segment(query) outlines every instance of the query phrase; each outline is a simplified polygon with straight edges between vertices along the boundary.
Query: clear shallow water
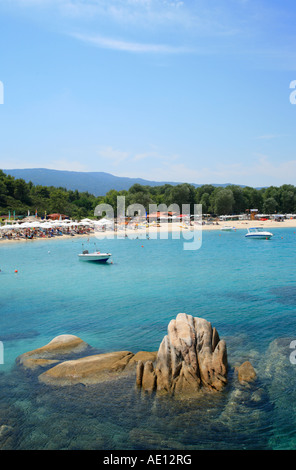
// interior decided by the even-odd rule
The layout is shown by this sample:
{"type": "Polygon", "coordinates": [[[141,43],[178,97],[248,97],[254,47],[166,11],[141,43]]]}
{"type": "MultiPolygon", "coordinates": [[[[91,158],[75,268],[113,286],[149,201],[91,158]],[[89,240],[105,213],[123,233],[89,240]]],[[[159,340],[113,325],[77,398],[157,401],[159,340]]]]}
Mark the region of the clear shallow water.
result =
{"type": "Polygon", "coordinates": [[[271,240],[246,240],[242,229],[232,233],[204,231],[202,248],[196,251],[184,251],[182,240],[91,240],[90,250],[95,242],[101,251],[112,251],[113,264],[100,265],[78,262],[77,255],[86,239],[41,241],[0,245],[0,339],[4,345],[4,364],[0,366],[0,423],[10,427],[3,447],[18,449],[210,449],[293,449],[296,445],[296,365],[291,365],[289,344],[296,336],[295,319],[296,301],[295,263],[296,237],[294,229],[279,229],[271,240]],[[202,394],[198,400],[181,401],[143,396],[134,389],[134,378],[123,378],[111,387],[103,384],[87,388],[79,386],[59,390],[39,385],[35,377],[26,377],[14,367],[16,356],[45,344],[59,334],[74,334],[102,352],[120,350],[157,350],[171,319],[181,312],[206,318],[226,341],[230,366],[230,382],[222,395],[202,394]],[[233,367],[249,359],[258,373],[257,383],[248,389],[237,385],[233,367]],[[287,338],[283,343],[272,343],[279,338],[287,338]]]}

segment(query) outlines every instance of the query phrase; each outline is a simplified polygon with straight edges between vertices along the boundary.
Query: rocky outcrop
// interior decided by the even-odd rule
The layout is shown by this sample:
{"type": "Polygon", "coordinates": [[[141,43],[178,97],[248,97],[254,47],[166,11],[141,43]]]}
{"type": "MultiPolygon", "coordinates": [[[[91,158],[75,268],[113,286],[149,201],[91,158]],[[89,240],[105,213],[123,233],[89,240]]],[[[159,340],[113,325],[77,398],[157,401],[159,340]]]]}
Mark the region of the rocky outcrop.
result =
{"type": "Polygon", "coordinates": [[[144,363],[147,361],[152,361],[153,363],[156,359],[157,355],[157,351],[153,352],[143,351],[139,351],[133,356],[129,362],[128,367],[129,368],[133,367],[134,368],[140,361],[144,363]]]}
{"type": "Polygon", "coordinates": [[[142,387],[145,391],[152,392],[155,390],[156,384],[156,374],[154,370],[153,362],[151,361],[146,361],[144,364],[141,360],[137,363],[136,378],[136,382],[137,386],[141,388],[142,387]]]}
{"type": "Polygon", "coordinates": [[[16,360],[17,365],[23,369],[39,373],[38,380],[42,383],[59,386],[70,385],[81,383],[85,385],[97,383],[118,378],[121,375],[134,373],[139,361],[154,361],[158,352],[140,351],[135,354],[128,351],[119,351],[101,354],[95,354],[94,349],[78,337],[73,335],[61,335],[56,337],[46,345],[20,355],[16,360]],[[40,368],[46,369],[46,371],[40,374],[40,368]]]}
{"type": "Polygon", "coordinates": [[[46,384],[59,386],[72,385],[80,383],[86,385],[93,384],[115,379],[122,373],[133,356],[133,353],[126,351],[119,351],[110,353],[88,356],[75,360],[65,361],[49,369],[38,377],[39,381],[46,384]]]}
{"type": "Polygon", "coordinates": [[[37,349],[24,353],[16,359],[16,363],[26,369],[34,370],[40,367],[46,367],[55,364],[65,357],[69,355],[77,354],[83,352],[90,346],[78,337],[73,335],[61,335],[56,337],[46,345],[37,349]]]}
{"type": "Polygon", "coordinates": [[[137,385],[144,390],[150,391],[155,389],[159,392],[167,392],[173,394],[193,395],[202,387],[211,390],[222,390],[227,382],[227,351],[225,341],[220,340],[217,330],[207,321],[201,318],[194,317],[181,312],[168,326],[168,334],[163,339],[159,348],[155,365],[150,361],[144,364],[138,363],[137,372],[137,385]]]}
{"type": "Polygon", "coordinates": [[[146,391],[167,392],[173,394],[191,395],[195,393],[202,387],[212,390],[221,390],[227,382],[227,354],[225,341],[220,340],[217,330],[207,321],[203,319],[181,313],[168,324],[168,333],[163,339],[157,352],[151,352],[141,351],[135,354],[129,351],[119,351],[102,354],[95,354],[91,347],[79,338],[72,335],[62,335],[55,338],[45,346],[23,354],[17,358],[17,364],[23,368],[39,372],[40,366],[47,369],[38,376],[39,381],[45,384],[59,386],[71,385],[80,383],[86,385],[114,380],[123,375],[130,374],[136,372],[136,385],[146,391]],[[89,355],[89,350],[94,353],[89,355]]]}

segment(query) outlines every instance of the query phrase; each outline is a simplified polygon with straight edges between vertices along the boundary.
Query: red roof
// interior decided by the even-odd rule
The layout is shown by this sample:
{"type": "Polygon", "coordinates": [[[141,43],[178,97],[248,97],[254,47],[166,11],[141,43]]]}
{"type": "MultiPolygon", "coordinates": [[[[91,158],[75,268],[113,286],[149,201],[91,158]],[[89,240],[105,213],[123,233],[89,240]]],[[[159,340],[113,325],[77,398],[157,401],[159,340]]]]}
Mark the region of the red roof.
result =
{"type": "Polygon", "coordinates": [[[152,214],[147,214],[147,217],[158,217],[167,216],[171,216],[175,213],[173,212],[163,212],[157,211],[159,212],[150,213],[152,214]]]}
{"type": "Polygon", "coordinates": [[[63,218],[61,219],[70,218],[66,215],[57,213],[52,213],[54,214],[50,214],[49,213],[48,218],[54,219],[58,219],[63,218]]]}

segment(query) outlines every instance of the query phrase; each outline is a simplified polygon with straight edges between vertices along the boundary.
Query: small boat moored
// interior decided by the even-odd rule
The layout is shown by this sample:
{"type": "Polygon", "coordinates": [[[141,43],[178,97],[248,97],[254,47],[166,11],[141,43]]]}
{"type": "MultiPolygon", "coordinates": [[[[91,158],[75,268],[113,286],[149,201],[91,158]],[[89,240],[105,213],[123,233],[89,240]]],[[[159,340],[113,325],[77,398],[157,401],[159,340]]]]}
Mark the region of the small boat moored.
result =
{"type": "Polygon", "coordinates": [[[224,226],[220,229],[223,231],[236,231],[236,227],[230,226],[224,226]]]}
{"type": "Polygon", "coordinates": [[[83,261],[102,262],[106,262],[111,257],[111,253],[102,253],[98,251],[98,252],[89,253],[88,250],[84,250],[81,254],[78,254],[79,259],[83,261]]]}
{"type": "Polygon", "coordinates": [[[256,227],[252,228],[249,228],[247,234],[244,236],[248,238],[259,239],[270,239],[273,235],[271,232],[265,231],[261,228],[256,227]]]}

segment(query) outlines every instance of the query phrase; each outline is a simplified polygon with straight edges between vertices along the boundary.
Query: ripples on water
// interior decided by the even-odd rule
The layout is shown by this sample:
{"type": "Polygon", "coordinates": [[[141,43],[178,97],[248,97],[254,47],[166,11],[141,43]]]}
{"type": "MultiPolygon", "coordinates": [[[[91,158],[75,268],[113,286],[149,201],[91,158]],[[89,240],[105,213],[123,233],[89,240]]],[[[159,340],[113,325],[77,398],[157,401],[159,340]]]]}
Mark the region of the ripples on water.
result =
{"type": "Polygon", "coordinates": [[[1,247],[1,320],[0,339],[4,344],[5,360],[0,377],[0,444],[5,449],[102,449],[106,450],[155,449],[159,450],[230,449],[294,449],[296,442],[296,370],[289,360],[289,346],[295,332],[295,283],[294,275],[296,238],[292,229],[278,230],[270,242],[245,240],[241,231],[221,235],[217,232],[203,232],[203,247],[195,252],[182,251],[182,240],[127,240],[101,241],[101,248],[113,252],[113,265],[97,266],[79,263],[75,257],[81,248],[81,240],[41,242],[1,247]],[[24,352],[42,346],[59,334],[75,334],[102,352],[116,350],[156,350],[166,332],[168,323],[180,311],[210,320],[227,344],[230,367],[229,384],[221,394],[201,393],[198,399],[181,400],[144,395],[135,390],[135,376],[123,378],[110,385],[106,384],[57,388],[40,385],[35,375],[24,374],[14,367],[15,358],[24,352]],[[258,380],[248,388],[238,385],[234,367],[249,359],[258,373],[258,380]]]}
{"type": "Polygon", "coordinates": [[[219,395],[204,393],[196,400],[185,400],[181,402],[173,399],[144,395],[134,389],[135,378],[121,379],[109,386],[103,384],[89,387],[77,386],[65,389],[50,389],[38,385],[31,380],[27,382],[16,372],[14,376],[9,377],[1,387],[5,387],[7,396],[5,406],[0,408],[2,421],[13,427],[13,432],[7,435],[6,447],[22,449],[101,449],[116,450],[131,449],[135,450],[146,449],[173,450],[254,448],[259,449],[268,448],[267,436],[270,434],[271,426],[267,419],[271,406],[266,397],[259,392],[260,406],[256,401],[256,389],[247,392],[241,388],[226,391],[219,395]]]}

